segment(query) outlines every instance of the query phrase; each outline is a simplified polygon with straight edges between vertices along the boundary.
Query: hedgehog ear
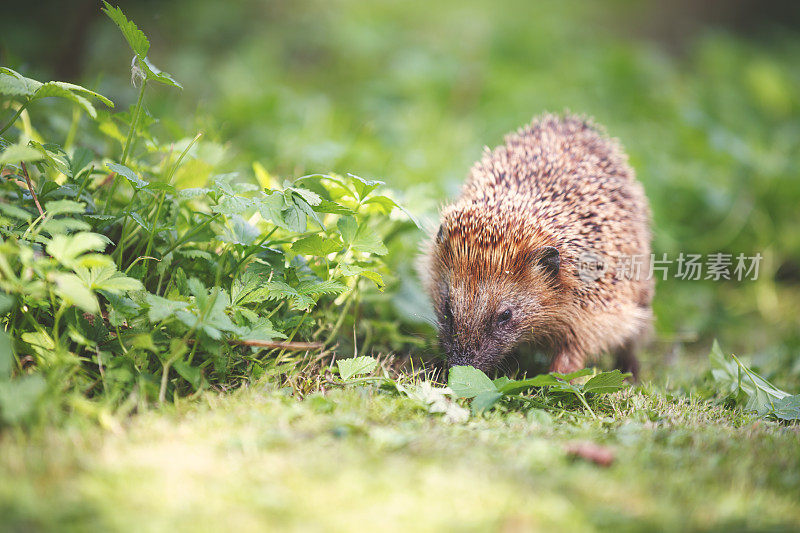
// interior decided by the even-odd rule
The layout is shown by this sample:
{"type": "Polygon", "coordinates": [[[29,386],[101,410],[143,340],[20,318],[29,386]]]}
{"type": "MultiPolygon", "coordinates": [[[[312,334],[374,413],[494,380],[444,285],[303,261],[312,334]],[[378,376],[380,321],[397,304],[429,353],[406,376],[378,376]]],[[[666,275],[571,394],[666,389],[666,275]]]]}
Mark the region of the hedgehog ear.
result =
{"type": "Polygon", "coordinates": [[[536,249],[533,253],[533,264],[542,270],[548,275],[554,278],[557,276],[560,270],[560,253],[555,247],[549,246],[545,246],[536,249]]]}

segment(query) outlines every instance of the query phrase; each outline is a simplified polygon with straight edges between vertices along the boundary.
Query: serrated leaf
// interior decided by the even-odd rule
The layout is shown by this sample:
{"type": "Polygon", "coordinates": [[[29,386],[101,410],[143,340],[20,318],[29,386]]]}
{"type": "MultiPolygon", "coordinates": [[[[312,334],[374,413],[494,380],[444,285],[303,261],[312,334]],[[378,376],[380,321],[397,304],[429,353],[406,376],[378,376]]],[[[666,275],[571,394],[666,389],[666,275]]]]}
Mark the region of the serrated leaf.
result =
{"type": "Polygon", "coordinates": [[[75,305],[87,312],[94,314],[99,313],[99,305],[97,299],[90,289],[89,290],[79,277],[74,274],[61,273],[55,275],[56,289],[55,293],[69,304],[75,305]]]}
{"type": "Polygon", "coordinates": [[[57,97],[73,101],[83,108],[92,118],[97,118],[97,111],[89,100],[82,96],[71,91],[63,86],[58,82],[46,82],[31,96],[31,100],[35,100],[48,97],[57,97]]]}
{"type": "Polygon", "coordinates": [[[343,240],[345,244],[349,246],[354,250],[366,253],[378,255],[385,255],[388,251],[382,241],[375,232],[371,231],[366,225],[359,226],[353,217],[346,216],[339,219],[337,225],[343,240]]]}
{"type": "Polygon", "coordinates": [[[289,227],[284,219],[283,211],[286,205],[284,195],[278,191],[274,191],[271,193],[262,195],[257,204],[258,211],[265,220],[270,220],[276,225],[285,229],[289,229],[289,227]]]}
{"type": "Polygon", "coordinates": [[[271,322],[267,318],[262,318],[249,328],[241,328],[237,335],[240,340],[262,340],[285,339],[288,337],[282,333],[275,330],[271,322]]]}
{"type": "Polygon", "coordinates": [[[46,252],[60,263],[68,267],[72,267],[77,259],[80,255],[89,251],[101,251],[106,248],[107,239],[100,235],[93,233],[84,232],[73,235],[56,235],[49,241],[46,247],[46,252]]]}
{"type": "Polygon", "coordinates": [[[617,369],[610,372],[603,372],[594,376],[583,385],[583,393],[589,393],[602,394],[619,391],[624,387],[624,380],[632,374],[626,373],[622,373],[617,369]]]}
{"type": "Polygon", "coordinates": [[[147,232],[151,232],[151,228],[143,218],[137,213],[132,211],[129,214],[132,219],[147,232]]]}
{"type": "Polygon", "coordinates": [[[33,95],[38,88],[42,86],[42,82],[23,76],[19,73],[7,67],[0,67],[0,94],[12,96],[25,96],[29,97],[33,95]]]}
{"type": "Polygon", "coordinates": [[[362,356],[353,358],[337,360],[337,366],[339,370],[340,377],[344,380],[347,380],[355,376],[367,374],[373,371],[377,365],[377,361],[375,358],[367,356],[362,356]]]}
{"type": "Polygon", "coordinates": [[[377,272],[364,268],[360,266],[346,263],[340,263],[339,268],[342,275],[347,276],[358,276],[366,278],[374,282],[378,289],[382,291],[385,287],[385,283],[381,275],[377,272]]]}
{"type": "Polygon", "coordinates": [[[297,292],[302,295],[307,295],[316,296],[324,294],[340,294],[346,291],[346,287],[341,283],[335,280],[321,280],[319,281],[303,281],[297,288],[297,292]]]}
{"type": "Polygon", "coordinates": [[[149,307],[148,314],[148,320],[153,323],[159,322],[173,315],[179,310],[185,309],[189,306],[188,302],[167,299],[153,294],[148,293],[145,297],[145,301],[149,307]]]}
{"type": "Polygon", "coordinates": [[[418,229],[421,227],[419,222],[409,211],[389,197],[384,195],[377,195],[369,198],[362,203],[367,204],[375,204],[381,206],[385,214],[389,214],[394,208],[400,209],[415,225],[418,229]]]}
{"type": "Polygon", "coordinates": [[[322,221],[317,212],[313,210],[312,206],[302,198],[293,194],[292,201],[305,215],[310,217],[324,230],[326,229],[322,221]]]}
{"type": "Polygon", "coordinates": [[[5,149],[0,155],[0,165],[11,164],[17,165],[22,162],[31,162],[43,159],[42,153],[34,148],[25,144],[12,144],[5,149]]]}
{"type": "Polygon", "coordinates": [[[12,204],[0,203],[0,212],[4,213],[7,216],[19,220],[23,221],[28,222],[33,218],[31,214],[27,211],[17,206],[12,204]]]}
{"type": "Polygon", "coordinates": [[[313,210],[319,213],[326,213],[344,215],[354,215],[356,212],[349,208],[332,201],[328,200],[322,199],[318,205],[313,205],[313,210]]]}
{"type": "Polygon", "coordinates": [[[150,45],[148,40],[144,33],[131,21],[130,22],[119,7],[112,7],[108,2],[104,1],[105,7],[101,10],[106,13],[113,22],[118,26],[134,53],[143,58],[147,55],[150,45]]]}
{"type": "Polygon", "coordinates": [[[288,229],[295,232],[300,233],[305,232],[307,228],[307,220],[306,213],[293,202],[291,205],[286,207],[282,212],[282,216],[288,229]]]}
{"type": "Polygon", "coordinates": [[[141,57],[139,60],[139,65],[145,72],[147,81],[155,81],[170,86],[181,89],[183,89],[182,85],[170,74],[160,69],[151,63],[147,57],[141,57]]]}
{"type": "Polygon", "coordinates": [[[238,215],[243,213],[252,207],[254,202],[247,198],[240,196],[224,196],[218,204],[212,207],[212,212],[220,213],[229,216],[238,215]]]}
{"type": "Polygon", "coordinates": [[[45,204],[45,210],[52,216],[69,213],[73,214],[78,213],[83,213],[85,210],[85,203],[62,199],[62,200],[50,201],[45,204]]]}
{"type": "Polygon", "coordinates": [[[471,366],[452,366],[449,371],[448,386],[458,397],[465,398],[472,398],[484,392],[497,392],[497,388],[484,372],[471,366]]]}
{"type": "Polygon", "coordinates": [[[101,94],[86,88],[82,86],[66,82],[57,81],[49,82],[67,90],[79,92],[96,98],[102,102],[107,106],[113,108],[114,104],[111,100],[101,94]]]}
{"type": "Polygon", "coordinates": [[[337,239],[326,238],[320,235],[312,235],[298,240],[293,243],[291,247],[293,251],[299,254],[306,255],[326,256],[332,253],[342,250],[342,243],[337,239]]]}
{"type": "Polygon", "coordinates": [[[286,190],[298,195],[304,199],[308,204],[312,206],[316,206],[321,203],[322,199],[319,195],[310,190],[301,188],[290,187],[286,189],[286,190]]]}
{"type": "Polygon", "coordinates": [[[114,172],[123,177],[129,182],[134,189],[139,190],[147,186],[148,182],[141,179],[133,170],[126,166],[113,162],[109,162],[106,166],[110,171],[114,172]]]}
{"type": "Polygon", "coordinates": [[[367,195],[379,186],[384,184],[384,182],[376,180],[366,180],[354,174],[348,173],[348,175],[351,179],[355,190],[360,200],[364,199],[367,195]]]}

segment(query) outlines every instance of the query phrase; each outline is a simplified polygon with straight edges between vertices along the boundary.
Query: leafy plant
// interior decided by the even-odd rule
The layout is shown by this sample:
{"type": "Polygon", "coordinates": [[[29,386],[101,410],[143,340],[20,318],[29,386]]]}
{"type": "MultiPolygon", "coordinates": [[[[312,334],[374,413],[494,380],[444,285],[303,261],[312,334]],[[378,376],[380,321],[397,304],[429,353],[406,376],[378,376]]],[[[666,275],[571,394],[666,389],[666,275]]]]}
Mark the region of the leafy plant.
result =
{"type": "Polygon", "coordinates": [[[568,393],[576,397],[593,418],[598,418],[587,400],[587,394],[595,395],[615,392],[623,388],[625,378],[631,374],[624,374],[617,370],[598,373],[584,383],[573,383],[573,380],[593,374],[593,369],[583,369],[566,375],[554,372],[522,380],[515,380],[505,377],[491,380],[480,370],[470,366],[456,366],[450,369],[448,387],[459,397],[472,399],[472,410],[476,413],[488,410],[505,397],[516,396],[521,392],[534,387],[543,387],[555,392],[568,393]]]}
{"type": "Polygon", "coordinates": [[[716,339],[709,354],[713,379],[721,388],[725,398],[732,400],[736,405],[743,405],[746,411],[753,412],[761,416],[770,416],[784,420],[800,420],[800,395],[793,395],[776,387],[756,372],[744,364],[732,353],[729,358],[725,356],[716,339]]]}
{"type": "MultiPolygon", "coordinates": [[[[212,387],[224,389],[284,368],[298,357],[290,354],[330,349],[362,293],[384,288],[386,238],[415,223],[407,217],[393,220],[386,216],[399,205],[378,190],[384,183],[352,175],[318,174],[285,181],[282,187],[259,182],[259,176],[216,172],[216,158],[203,155],[224,150],[198,135],[173,142],[159,141],[158,123],[143,113],[144,88],[150,81],[181,87],[172,77],[153,66],[148,60],[149,40],[120,10],[106,3],[104,11],[119,27],[133,51],[132,80],[139,88],[138,99],[132,110],[114,115],[97,114],[82,94],[92,96],[111,106],[110,100],[85,88],[59,82],[42,84],[8,69],[0,69],[0,92],[24,98],[0,142],[0,293],[4,333],[0,343],[0,413],[6,423],[16,423],[35,411],[19,407],[41,397],[80,406],[85,396],[128,410],[212,387]],[[45,96],[61,96],[81,104],[97,129],[78,132],[77,140],[103,138],[110,153],[99,155],[82,146],[67,147],[51,142],[26,141],[11,128],[29,103],[45,96]],[[121,136],[118,125],[128,125],[128,134],[121,136]],[[59,394],[44,395],[44,387],[59,394]]],[[[356,367],[342,374],[359,374],[356,367]]]]}

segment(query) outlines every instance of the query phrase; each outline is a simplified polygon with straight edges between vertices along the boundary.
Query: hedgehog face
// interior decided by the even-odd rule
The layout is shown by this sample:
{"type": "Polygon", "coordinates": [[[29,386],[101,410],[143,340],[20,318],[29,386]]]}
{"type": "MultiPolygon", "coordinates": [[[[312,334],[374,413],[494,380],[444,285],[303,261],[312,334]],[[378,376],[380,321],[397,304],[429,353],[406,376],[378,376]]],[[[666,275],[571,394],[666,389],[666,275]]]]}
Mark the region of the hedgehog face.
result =
{"type": "Polygon", "coordinates": [[[478,292],[471,291],[463,284],[456,283],[444,289],[439,308],[437,309],[440,343],[446,354],[449,366],[470,365],[483,370],[488,370],[496,366],[513,347],[520,342],[527,332],[527,318],[534,312],[537,303],[518,298],[506,283],[497,284],[490,281],[483,282],[478,292]]]}
{"type": "Polygon", "coordinates": [[[558,253],[554,248],[544,247],[529,255],[518,269],[500,271],[476,278],[456,269],[449,269],[436,282],[434,289],[434,302],[438,319],[440,343],[447,356],[449,366],[470,365],[483,370],[492,369],[518,344],[546,325],[548,293],[558,269],[558,253]]]}

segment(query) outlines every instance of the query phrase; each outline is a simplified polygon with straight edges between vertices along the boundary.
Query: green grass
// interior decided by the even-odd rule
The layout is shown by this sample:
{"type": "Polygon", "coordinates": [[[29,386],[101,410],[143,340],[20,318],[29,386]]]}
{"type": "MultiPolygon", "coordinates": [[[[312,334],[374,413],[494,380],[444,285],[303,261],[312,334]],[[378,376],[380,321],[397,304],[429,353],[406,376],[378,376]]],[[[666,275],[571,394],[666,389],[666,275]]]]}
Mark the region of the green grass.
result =
{"type": "Polygon", "coordinates": [[[674,396],[650,385],[619,392],[610,400],[614,416],[601,421],[558,419],[541,411],[493,413],[454,425],[426,412],[409,399],[363,387],[335,390],[299,401],[282,391],[260,386],[226,395],[207,393],[195,402],[183,402],[102,428],[68,427],[27,436],[7,432],[0,441],[0,512],[4,517],[0,530],[101,529],[116,531],[315,529],[329,531],[385,529],[392,530],[591,530],[794,529],[800,526],[800,440],[797,427],[785,427],[680,394],[674,396]],[[615,462],[608,468],[568,456],[565,445],[588,440],[614,450],[615,462]]]}

